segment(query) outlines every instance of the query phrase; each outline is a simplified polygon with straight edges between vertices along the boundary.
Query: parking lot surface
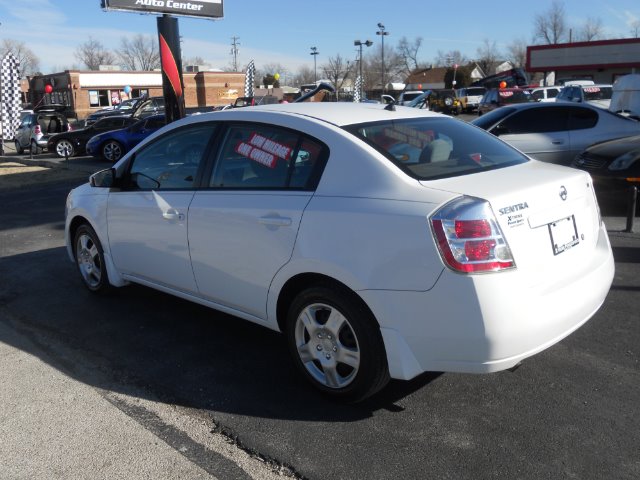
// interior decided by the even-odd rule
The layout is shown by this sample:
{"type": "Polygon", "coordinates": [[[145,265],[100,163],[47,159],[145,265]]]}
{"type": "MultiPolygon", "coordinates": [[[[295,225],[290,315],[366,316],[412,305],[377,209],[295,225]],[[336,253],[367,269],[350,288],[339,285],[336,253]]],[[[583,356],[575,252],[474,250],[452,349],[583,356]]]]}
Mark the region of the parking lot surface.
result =
{"type": "MultiPolygon", "coordinates": [[[[105,468],[104,462],[84,463],[85,454],[69,455],[69,450],[104,451],[112,463],[105,473],[132,472],[130,478],[268,478],[279,475],[313,479],[437,478],[441,479],[518,478],[640,479],[640,322],[640,235],[625,233],[623,212],[603,206],[616,261],[616,277],[603,308],[585,326],[559,344],[528,360],[518,370],[488,375],[426,374],[410,382],[393,382],[381,394],[361,404],[345,406],[326,401],[297,379],[280,335],[237,319],[140,286],[126,287],[105,298],[86,292],[63,247],[64,200],[69,188],[86,180],[87,170],[104,168],[109,165],[92,159],[70,159],[68,177],[30,182],[24,172],[20,188],[0,187],[0,200],[5,207],[0,224],[0,353],[16,370],[3,371],[2,385],[12,384],[0,399],[21,398],[3,415],[0,460],[21,478],[21,472],[33,472],[24,478],[87,477],[92,468],[105,468]],[[95,431],[117,440],[117,431],[83,416],[89,403],[91,412],[132,428],[119,430],[122,441],[106,450],[95,431]],[[62,446],[49,452],[57,457],[56,463],[38,451],[54,437],[62,446]],[[148,453],[163,461],[154,468],[140,460],[148,453]],[[234,451],[222,451],[211,445],[216,436],[234,451]],[[57,402],[65,416],[57,419],[47,408],[57,402]],[[140,462],[140,470],[126,470],[126,462],[140,462]],[[51,438],[32,429],[49,427],[51,438]],[[11,363],[22,352],[29,360],[11,363]],[[34,465],[27,471],[27,456],[34,465]],[[233,455],[245,453],[243,461],[233,455]]],[[[43,157],[30,162],[56,163],[43,157]]]]}

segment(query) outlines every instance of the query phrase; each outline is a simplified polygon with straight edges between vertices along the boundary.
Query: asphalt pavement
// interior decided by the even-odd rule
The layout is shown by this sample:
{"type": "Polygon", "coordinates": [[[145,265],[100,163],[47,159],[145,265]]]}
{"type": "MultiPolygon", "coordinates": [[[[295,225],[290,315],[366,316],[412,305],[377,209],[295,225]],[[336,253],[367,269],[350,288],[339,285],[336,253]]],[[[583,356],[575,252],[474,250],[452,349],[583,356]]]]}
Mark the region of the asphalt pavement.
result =
{"type": "Polygon", "coordinates": [[[64,199],[70,187],[85,181],[87,174],[110,165],[92,158],[52,159],[45,154],[32,159],[9,155],[4,160],[43,165],[72,173],[60,181],[25,183],[26,187],[0,190],[0,325],[0,478],[223,478],[390,479],[515,479],[566,478],[591,479],[640,479],[640,321],[640,234],[625,232],[625,213],[615,206],[602,205],[616,260],[615,282],[603,307],[590,322],[562,342],[524,362],[519,370],[488,375],[426,374],[410,382],[393,382],[379,395],[360,405],[344,406],[324,400],[298,379],[289,361],[283,339],[274,332],[140,286],[130,286],[107,297],[91,295],[83,287],[63,247],[64,199]]]}

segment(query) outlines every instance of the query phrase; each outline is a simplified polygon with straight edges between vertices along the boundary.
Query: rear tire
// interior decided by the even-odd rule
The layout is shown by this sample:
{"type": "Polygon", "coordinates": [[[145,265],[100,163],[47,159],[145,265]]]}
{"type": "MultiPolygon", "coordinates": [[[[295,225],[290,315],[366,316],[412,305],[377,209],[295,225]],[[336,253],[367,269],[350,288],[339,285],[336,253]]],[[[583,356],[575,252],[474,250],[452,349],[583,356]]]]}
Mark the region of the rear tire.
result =
{"type": "Polygon", "coordinates": [[[14,141],[16,152],[16,153],[20,155],[24,153],[24,149],[21,145],[19,141],[16,139],[14,141]]]}
{"type": "Polygon", "coordinates": [[[334,285],[325,284],[306,289],[295,298],[290,307],[287,319],[286,332],[288,346],[297,369],[315,388],[334,399],[346,402],[356,402],[366,399],[384,387],[390,381],[386,353],[378,324],[366,307],[354,297],[354,293],[334,285]]]}
{"type": "Polygon", "coordinates": [[[75,154],[75,150],[73,144],[67,139],[62,139],[57,141],[55,145],[55,152],[57,156],[61,158],[65,158],[65,148],[69,158],[75,154]]]}

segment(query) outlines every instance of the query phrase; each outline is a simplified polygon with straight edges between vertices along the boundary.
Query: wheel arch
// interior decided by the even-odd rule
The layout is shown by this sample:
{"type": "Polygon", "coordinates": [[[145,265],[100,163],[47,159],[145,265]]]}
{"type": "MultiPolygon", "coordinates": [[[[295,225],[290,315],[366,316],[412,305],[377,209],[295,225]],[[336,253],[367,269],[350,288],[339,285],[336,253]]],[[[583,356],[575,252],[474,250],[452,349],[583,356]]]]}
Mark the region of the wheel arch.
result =
{"type": "Polygon", "coordinates": [[[109,283],[117,288],[126,285],[128,282],[121,277],[113,263],[107,239],[100,234],[101,230],[94,225],[88,218],[80,214],[73,217],[68,223],[67,230],[65,234],[67,238],[67,251],[72,262],[75,262],[75,236],[78,229],[81,225],[87,225],[91,227],[98,237],[103,250],[109,283]]]}
{"type": "Polygon", "coordinates": [[[290,305],[298,294],[311,287],[321,285],[337,289],[348,295],[364,309],[365,309],[379,328],[381,326],[372,311],[367,304],[358,293],[342,282],[330,276],[324,274],[313,272],[307,272],[305,273],[298,273],[287,280],[280,289],[276,304],[276,318],[278,327],[281,332],[285,331],[288,310],[290,305]]]}

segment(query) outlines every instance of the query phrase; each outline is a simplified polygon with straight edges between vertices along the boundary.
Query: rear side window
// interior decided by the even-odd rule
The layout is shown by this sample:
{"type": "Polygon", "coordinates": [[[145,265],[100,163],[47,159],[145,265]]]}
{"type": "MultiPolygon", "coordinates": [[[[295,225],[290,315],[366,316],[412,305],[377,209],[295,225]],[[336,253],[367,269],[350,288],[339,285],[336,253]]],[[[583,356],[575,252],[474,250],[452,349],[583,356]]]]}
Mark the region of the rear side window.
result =
{"type": "Polygon", "coordinates": [[[315,189],[329,150],[323,144],[296,131],[258,123],[244,123],[230,126],[223,137],[222,144],[209,184],[210,187],[236,189],[315,189]]]}
{"type": "Polygon", "coordinates": [[[425,117],[421,118],[347,126],[345,129],[374,147],[410,176],[419,180],[428,180],[470,174],[527,162],[527,158],[495,137],[477,128],[453,119],[425,117]]]}
{"type": "Polygon", "coordinates": [[[585,129],[589,128],[593,128],[598,122],[598,113],[591,109],[585,108],[577,107],[571,109],[569,125],[571,130],[585,129]]]}

